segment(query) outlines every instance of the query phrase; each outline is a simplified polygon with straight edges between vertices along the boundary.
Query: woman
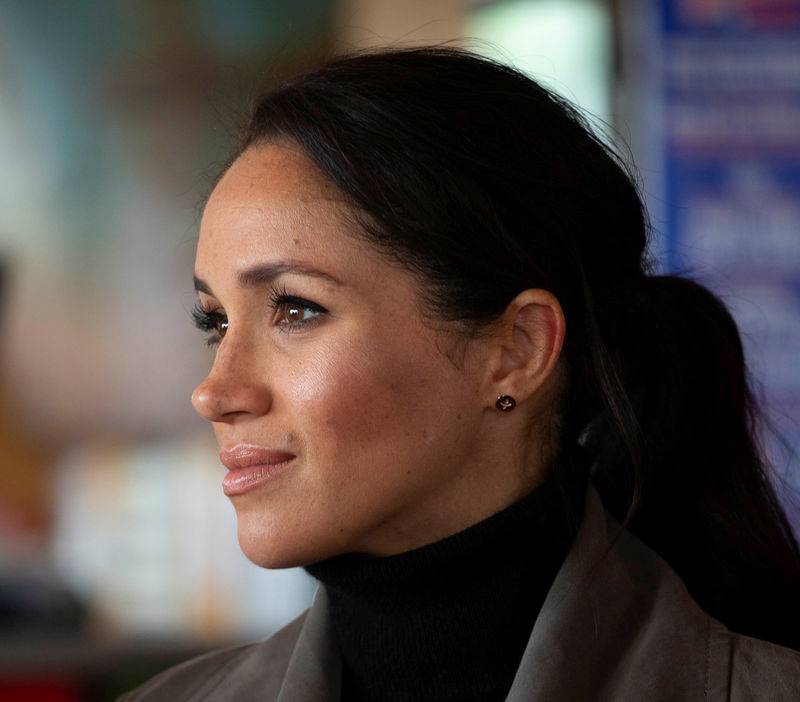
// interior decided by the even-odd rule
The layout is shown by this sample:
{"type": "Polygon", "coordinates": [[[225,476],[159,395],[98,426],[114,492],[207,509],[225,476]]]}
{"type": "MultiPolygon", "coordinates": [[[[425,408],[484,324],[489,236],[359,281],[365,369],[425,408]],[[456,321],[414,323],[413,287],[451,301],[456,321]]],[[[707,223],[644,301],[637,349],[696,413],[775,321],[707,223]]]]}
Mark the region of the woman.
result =
{"type": "Polygon", "coordinates": [[[211,654],[168,671],[128,696],[128,700],[568,700],[800,699],[800,653],[800,562],[797,544],[768,480],[754,437],[754,415],[737,328],[721,301],[688,279],[647,275],[647,222],[635,187],[619,160],[565,103],[516,71],[456,49],[426,48],[368,54],[337,60],[269,93],[256,105],[242,142],[207,202],[197,248],[195,320],[217,348],[213,370],[192,396],[197,411],[214,424],[227,474],[222,485],[237,511],[240,544],[250,560],[269,569],[302,565],[322,583],[312,609],[266,642],[211,654]]]}

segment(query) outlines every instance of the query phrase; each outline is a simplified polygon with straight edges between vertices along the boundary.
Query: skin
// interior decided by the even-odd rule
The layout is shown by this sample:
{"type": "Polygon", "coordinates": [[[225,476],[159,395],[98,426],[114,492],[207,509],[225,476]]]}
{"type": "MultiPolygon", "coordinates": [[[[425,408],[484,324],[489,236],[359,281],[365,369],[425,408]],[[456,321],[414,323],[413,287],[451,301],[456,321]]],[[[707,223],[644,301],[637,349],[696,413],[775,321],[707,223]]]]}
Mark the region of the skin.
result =
{"type": "Polygon", "coordinates": [[[244,442],[290,453],[296,457],[274,478],[245,494],[232,496],[241,548],[253,562],[269,568],[305,565],[345,552],[381,557],[413,549],[457,532],[508,506],[544,479],[548,456],[541,433],[529,429],[552,408],[560,382],[558,360],[565,324],[557,299],[544,290],[523,291],[486,335],[467,339],[421,315],[423,283],[360,239],[341,195],[302,153],[284,146],[268,145],[250,148],[231,167],[211,194],[202,219],[195,269],[202,308],[226,316],[227,330],[217,346],[212,371],[193,393],[193,405],[213,426],[222,450],[244,442]],[[272,280],[242,284],[240,272],[280,262],[285,268],[272,280]],[[312,301],[326,311],[270,302],[276,290],[312,301]],[[519,403],[512,413],[500,413],[495,407],[496,398],[507,393],[519,403]],[[298,270],[297,266],[325,273],[326,277],[298,270]]]}

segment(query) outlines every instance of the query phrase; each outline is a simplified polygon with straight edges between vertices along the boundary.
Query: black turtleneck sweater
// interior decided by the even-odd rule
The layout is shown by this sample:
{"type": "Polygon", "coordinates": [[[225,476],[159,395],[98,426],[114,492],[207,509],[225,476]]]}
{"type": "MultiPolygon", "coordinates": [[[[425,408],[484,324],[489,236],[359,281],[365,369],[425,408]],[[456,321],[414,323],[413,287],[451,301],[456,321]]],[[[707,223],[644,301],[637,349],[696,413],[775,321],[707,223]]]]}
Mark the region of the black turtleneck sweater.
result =
{"type": "Polygon", "coordinates": [[[588,469],[575,455],[535,490],[511,506],[464,531],[413,551],[384,558],[365,559],[347,555],[332,558],[308,567],[308,572],[325,586],[329,599],[330,611],[343,662],[342,702],[490,702],[505,700],[542,603],[572,543],[581,520],[588,469]]]}

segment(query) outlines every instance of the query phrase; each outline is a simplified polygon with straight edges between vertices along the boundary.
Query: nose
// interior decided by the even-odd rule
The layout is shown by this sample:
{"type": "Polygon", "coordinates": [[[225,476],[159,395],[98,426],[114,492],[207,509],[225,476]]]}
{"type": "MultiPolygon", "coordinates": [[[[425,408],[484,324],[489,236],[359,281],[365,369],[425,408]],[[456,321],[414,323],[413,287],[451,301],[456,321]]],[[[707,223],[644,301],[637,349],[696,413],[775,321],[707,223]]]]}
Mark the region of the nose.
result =
{"type": "Polygon", "coordinates": [[[259,378],[246,362],[237,362],[219,349],[214,364],[208,376],[192,393],[192,404],[200,416],[212,422],[231,422],[244,415],[261,416],[270,410],[272,402],[271,392],[264,378],[259,378]]]}

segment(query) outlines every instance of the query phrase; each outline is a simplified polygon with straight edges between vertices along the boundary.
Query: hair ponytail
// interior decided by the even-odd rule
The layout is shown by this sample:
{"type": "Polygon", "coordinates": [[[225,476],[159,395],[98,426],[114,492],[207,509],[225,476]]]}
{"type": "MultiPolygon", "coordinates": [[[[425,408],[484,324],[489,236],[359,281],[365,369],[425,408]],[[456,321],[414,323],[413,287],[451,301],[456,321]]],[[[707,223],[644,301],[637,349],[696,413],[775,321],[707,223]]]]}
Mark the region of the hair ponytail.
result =
{"type": "MultiPolygon", "coordinates": [[[[585,441],[597,464],[594,480],[608,508],[675,568],[700,606],[734,630],[800,649],[800,551],[774,490],[757,440],[760,422],[759,411],[749,386],[741,341],[735,322],[723,303],[707,289],[683,277],[643,277],[618,319],[612,354],[623,391],[637,423],[626,427],[608,409],[593,423],[585,441]],[[624,434],[638,434],[641,450],[637,465],[624,434]]],[[[619,388],[605,387],[607,399],[619,393],[619,388]]]]}

